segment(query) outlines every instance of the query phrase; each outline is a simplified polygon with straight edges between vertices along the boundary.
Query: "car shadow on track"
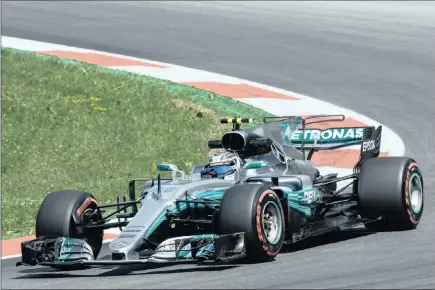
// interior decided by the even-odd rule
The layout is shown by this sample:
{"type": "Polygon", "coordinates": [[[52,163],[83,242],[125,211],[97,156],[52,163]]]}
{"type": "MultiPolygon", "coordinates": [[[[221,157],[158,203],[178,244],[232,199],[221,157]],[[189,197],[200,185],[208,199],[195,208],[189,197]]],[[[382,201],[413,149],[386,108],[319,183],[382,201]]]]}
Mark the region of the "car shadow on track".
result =
{"type": "MultiPolygon", "coordinates": [[[[252,262],[245,260],[237,260],[237,261],[209,263],[203,264],[189,264],[188,267],[176,267],[183,264],[175,265],[175,269],[173,264],[149,264],[145,265],[115,266],[111,266],[98,267],[98,273],[93,273],[96,268],[74,271],[64,271],[43,267],[25,269],[18,272],[25,275],[13,278],[15,279],[39,279],[62,278],[84,278],[117,276],[134,275],[166,274],[177,273],[221,271],[252,264],[252,262]],[[166,267],[173,267],[170,269],[163,269],[166,267]],[[109,270],[102,273],[101,270],[109,270]]],[[[307,239],[302,242],[284,246],[280,254],[288,254],[302,250],[306,250],[333,243],[336,243],[369,235],[373,233],[363,228],[358,228],[350,230],[325,234],[320,236],[307,239]]]]}
{"type": "Polygon", "coordinates": [[[314,248],[322,246],[329,244],[333,244],[357,238],[374,234],[375,233],[369,231],[364,227],[356,228],[349,230],[338,232],[332,232],[321,235],[307,239],[297,243],[289,245],[285,245],[281,251],[281,253],[291,253],[295,252],[314,248]]]}
{"type": "Polygon", "coordinates": [[[19,273],[25,273],[26,275],[13,278],[14,279],[45,279],[68,278],[82,278],[103,277],[133,275],[167,274],[176,273],[221,271],[231,269],[237,267],[237,265],[218,265],[214,264],[211,266],[197,265],[195,264],[188,268],[164,269],[159,271],[159,269],[170,266],[174,266],[173,264],[169,265],[161,264],[156,265],[152,264],[146,266],[140,265],[122,266],[109,268],[107,267],[97,269],[102,270],[110,270],[102,273],[95,273],[79,274],[82,273],[86,273],[86,271],[93,271],[90,269],[75,271],[64,271],[42,268],[21,270],[19,273]]]}

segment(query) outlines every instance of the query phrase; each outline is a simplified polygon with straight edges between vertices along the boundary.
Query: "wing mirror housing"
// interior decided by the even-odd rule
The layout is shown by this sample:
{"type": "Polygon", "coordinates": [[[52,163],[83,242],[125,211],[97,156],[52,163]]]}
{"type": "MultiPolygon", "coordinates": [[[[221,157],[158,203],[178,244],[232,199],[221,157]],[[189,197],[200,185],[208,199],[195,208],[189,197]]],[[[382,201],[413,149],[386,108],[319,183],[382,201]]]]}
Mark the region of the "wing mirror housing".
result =
{"type": "Polygon", "coordinates": [[[156,165],[156,169],[159,171],[177,171],[178,169],[178,167],[174,164],[157,163],[156,165]]]}
{"type": "Polygon", "coordinates": [[[156,164],[156,168],[159,172],[160,171],[172,172],[172,178],[174,182],[177,178],[177,174],[180,174],[182,180],[186,178],[186,175],[184,171],[178,169],[177,165],[173,164],[158,163],[156,164]]]}

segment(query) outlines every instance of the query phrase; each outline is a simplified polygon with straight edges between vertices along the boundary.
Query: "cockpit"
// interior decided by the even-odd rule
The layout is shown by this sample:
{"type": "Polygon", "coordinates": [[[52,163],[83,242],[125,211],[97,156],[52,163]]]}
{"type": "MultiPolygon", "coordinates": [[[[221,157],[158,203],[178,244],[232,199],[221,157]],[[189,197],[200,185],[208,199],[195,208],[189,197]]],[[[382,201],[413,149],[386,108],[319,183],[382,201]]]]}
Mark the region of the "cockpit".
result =
{"type": "Polygon", "coordinates": [[[228,152],[215,152],[210,158],[208,164],[204,166],[200,173],[201,175],[201,179],[217,178],[226,180],[230,179],[234,179],[234,175],[237,169],[241,167],[243,161],[239,158],[237,154],[228,152]]]}

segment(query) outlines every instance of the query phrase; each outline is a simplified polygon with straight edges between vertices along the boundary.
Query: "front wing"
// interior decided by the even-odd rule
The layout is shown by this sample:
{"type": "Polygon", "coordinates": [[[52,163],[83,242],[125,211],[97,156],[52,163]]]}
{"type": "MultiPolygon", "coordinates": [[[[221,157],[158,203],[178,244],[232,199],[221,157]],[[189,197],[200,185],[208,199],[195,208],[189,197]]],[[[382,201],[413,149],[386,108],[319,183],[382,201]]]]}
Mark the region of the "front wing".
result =
{"type": "Polygon", "coordinates": [[[16,265],[36,265],[62,267],[96,265],[126,265],[152,263],[194,263],[210,261],[228,261],[242,258],[246,256],[245,233],[235,233],[227,235],[203,235],[172,238],[164,241],[145,258],[134,260],[127,260],[117,253],[113,252],[109,259],[94,259],[91,247],[84,239],[79,239],[64,237],[40,237],[34,240],[23,242],[21,246],[22,250],[22,261],[16,265]]]}

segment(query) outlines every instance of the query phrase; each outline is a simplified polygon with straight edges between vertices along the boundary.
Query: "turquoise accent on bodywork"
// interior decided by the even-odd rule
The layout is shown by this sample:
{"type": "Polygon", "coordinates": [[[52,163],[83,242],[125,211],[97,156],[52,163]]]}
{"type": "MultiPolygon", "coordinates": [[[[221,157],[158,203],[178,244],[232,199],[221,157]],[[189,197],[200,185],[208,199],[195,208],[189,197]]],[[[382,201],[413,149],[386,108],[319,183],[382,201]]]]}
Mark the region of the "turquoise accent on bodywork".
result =
{"type": "MultiPolygon", "coordinates": [[[[208,245],[201,248],[200,249],[196,255],[197,257],[201,257],[208,253],[210,253],[214,252],[214,243],[212,243],[208,244],[208,245]]],[[[215,235],[215,237],[218,237],[218,235],[215,235]]]]}
{"type": "Polygon", "coordinates": [[[320,194],[313,188],[309,188],[309,189],[302,190],[297,192],[293,192],[289,193],[288,198],[289,207],[294,209],[302,213],[308,217],[314,215],[317,203],[320,198],[320,194]],[[312,200],[308,200],[308,201],[304,199],[305,195],[311,192],[312,192],[312,200]]]}
{"type": "Polygon", "coordinates": [[[301,123],[297,121],[293,121],[293,123],[289,122],[285,122],[281,124],[282,132],[282,138],[283,144],[289,145],[294,144],[301,144],[303,139],[305,144],[314,144],[317,139],[317,143],[344,143],[342,144],[351,143],[362,140],[363,135],[364,131],[364,127],[341,127],[331,128],[323,130],[317,129],[313,129],[309,128],[304,131],[300,128],[301,123]]]}
{"type": "Polygon", "coordinates": [[[67,237],[68,238],[63,238],[63,244],[67,246],[65,246],[63,246],[64,253],[58,258],[61,262],[62,261],[69,258],[71,255],[70,253],[72,249],[72,246],[68,246],[72,244],[71,241],[71,239],[67,237]]]}
{"type": "MultiPolygon", "coordinates": [[[[214,247],[213,242],[209,244],[200,248],[195,256],[200,257],[204,255],[208,252],[214,251],[214,247]]],[[[191,255],[191,251],[190,244],[187,244],[187,245],[183,247],[179,254],[181,258],[189,258],[191,255]]],[[[211,234],[205,234],[201,235],[198,235],[192,236],[192,239],[214,238],[215,238],[219,237],[217,236],[219,235],[211,234]]]]}
{"type": "Polygon", "coordinates": [[[283,197],[281,201],[285,204],[286,201],[289,207],[310,218],[314,214],[316,207],[317,203],[320,199],[320,195],[318,191],[314,188],[310,188],[298,191],[293,191],[289,188],[280,188],[283,192],[283,197]],[[304,195],[309,192],[313,192],[312,201],[308,202],[304,200],[304,195]]]}
{"type": "MultiPolygon", "coordinates": [[[[307,217],[311,217],[314,213],[316,208],[317,202],[320,198],[320,196],[316,189],[310,188],[299,191],[294,192],[288,188],[279,188],[283,191],[284,195],[282,199],[283,204],[287,203],[289,207],[297,211],[307,217]],[[309,203],[303,201],[305,193],[309,192],[313,192],[313,200],[309,203]]],[[[166,211],[177,212],[181,212],[187,208],[187,203],[179,202],[178,207],[174,204],[167,207],[159,216],[154,222],[150,228],[146,233],[144,237],[146,240],[166,219],[166,211]]],[[[195,192],[190,195],[198,198],[209,199],[221,199],[223,196],[227,188],[215,188],[217,189],[212,189],[195,192]]],[[[202,204],[196,204],[196,206],[200,208],[205,206],[202,204]]]]}
{"type": "Polygon", "coordinates": [[[158,163],[156,166],[156,169],[160,171],[172,171],[172,168],[167,164],[158,163]]]}
{"type": "Polygon", "coordinates": [[[267,167],[267,162],[263,161],[252,161],[254,162],[249,162],[245,164],[244,168],[247,169],[255,169],[260,168],[267,167]]]}
{"type": "MultiPolygon", "coordinates": [[[[187,207],[187,203],[179,202],[178,206],[174,204],[167,207],[165,211],[162,212],[159,216],[154,222],[150,228],[146,233],[144,237],[146,240],[162,223],[162,222],[166,220],[166,211],[177,212],[184,211],[187,207]]],[[[198,198],[211,199],[221,199],[224,193],[227,188],[215,188],[217,189],[212,189],[195,192],[190,195],[198,198]]],[[[196,204],[197,207],[206,207],[202,204],[196,204]]]]}

